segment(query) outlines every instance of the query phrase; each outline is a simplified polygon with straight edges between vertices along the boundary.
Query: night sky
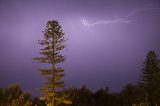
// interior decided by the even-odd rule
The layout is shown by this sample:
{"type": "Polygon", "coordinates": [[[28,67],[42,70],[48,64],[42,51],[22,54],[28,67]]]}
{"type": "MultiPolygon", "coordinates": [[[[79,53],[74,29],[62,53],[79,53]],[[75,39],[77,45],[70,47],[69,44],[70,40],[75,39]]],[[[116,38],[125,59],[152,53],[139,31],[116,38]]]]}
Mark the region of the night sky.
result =
{"type": "Polygon", "coordinates": [[[85,84],[90,89],[94,91],[100,88],[108,86],[113,91],[119,91],[125,84],[129,83],[136,84],[138,76],[141,72],[142,64],[149,50],[154,50],[160,58],[160,0],[0,0],[0,87],[5,87],[12,83],[19,82],[23,90],[31,92],[36,95],[39,93],[33,89],[41,86],[43,81],[43,76],[39,75],[37,68],[44,66],[33,62],[32,57],[38,56],[39,49],[41,48],[37,43],[43,36],[42,32],[45,28],[46,23],[48,20],[57,19],[62,27],[63,30],[68,41],[66,42],[67,46],[63,52],[67,58],[65,62],[60,66],[64,67],[66,75],[64,79],[66,87],[80,87],[85,84]]]}

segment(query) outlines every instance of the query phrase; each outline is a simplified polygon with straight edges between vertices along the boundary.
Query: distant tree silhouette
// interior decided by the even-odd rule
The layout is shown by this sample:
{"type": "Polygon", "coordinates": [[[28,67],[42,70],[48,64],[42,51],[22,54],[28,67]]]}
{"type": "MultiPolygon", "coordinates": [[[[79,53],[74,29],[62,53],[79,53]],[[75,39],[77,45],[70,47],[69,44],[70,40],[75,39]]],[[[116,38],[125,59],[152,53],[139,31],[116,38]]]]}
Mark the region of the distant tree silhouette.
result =
{"type": "Polygon", "coordinates": [[[32,59],[36,60],[41,63],[45,63],[49,65],[46,66],[52,66],[49,68],[43,68],[39,69],[41,75],[45,76],[45,77],[47,80],[42,88],[39,89],[40,93],[41,93],[45,96],[41,97],[41,100],[45,100],[47,104],[52,106],[56,106],[62,103],[66,103],[68,104],[72,103],[70,101],[66,101],[66,97],[68,97],[63,93],[61,88],[65,87],[64,86],[64,81],[61,81],[61,79],[64,75],[64,69],[60,67],[56,67],[58,63],[64,62],[65,60],[64,56],[61,53],[61,51],[65,48],[65,44],[64,44],[66,40],[65,40],[63,31],[62,31],[61,27],[58,22],[59,21],[53,20],[47,22],[46,28],[44,32],[44,39],[39,41],[38,43],[43,46],[43,47],[40,52],[41,57],[36,57],[32,59]]]}
{"type": "Polygon", "coordinates": [[[33,98],[32,102],[32,106],[46,106],[45,101],[41,101],[38,97],[34,97],[36,98],[33,98]]]}
{"type": "Polygon", "coordinates": [[[15,83],[17,84],[12,84],[7,87],[6,89],[2,89],[1,87],[0,92],[0,106],[32,106],[32,98],[30,94],[28,93],[23,93],[21,89],[20,88],[19,84],[15,83]]]}
{"type": "Polygon", "coordinates": [[[88,88],[85,87],[87,86],[82,86],[78,91],[78,95],[79,99],[78,97],[77,100],[79,103],[79,105],[77,106],[95,106],[94,95],[88,88]]]}
{"type": "Polygon", "coordinates": [[[108,101],[108,106],[124,106],[122,103],[122,99],[120,93],[110,93],[109,96],[109,101],[108,99],[109,103],[108,101]]]}
{"type": "Polygon", "coordinates": [[[86,86],[82,86],[82,87],[78,89],[79,88],[71,88],[66,90],[66,91],[70,98],[72,102],[73,103],[69,106],[95,106],[94,93],[88,89],[87,90],[86,86]]]}
{"type": "Polygon", "coordinates": [[[143,68],[141,74],[140,73],[139,83],[146,91],[146,101],[148,101],[149,102],[151,106],[155,106],[158,102],[158,100],[156,99],[160,98],[160,70],[158,66],[159,62],[159,61],[155,52],[153,51],[149,51],[146,57],[145,61],[143,65],[143,68]]]}
{"type": "Polygon", "coordinates": [[[96,102],[96,106],[101,106],[108,105],[109,101],[109,90],[107,86],[105,89],[102,88],[96,91],[94,95],[96,102]]]}
{"type": "Polygon", "coordinates": [[[109,92],[109,88],[107,86],[105,89],[103,88],[98,89],[94,94],[95,102],[96,102],[96,106],[123,106],[122,103],[122,99],[120,93],[113,93],[109,92]]]}
{"type": "Polygon", "coordinates": [[[143,102],[144,102],[145,95],[144,88],[143,88],[138,85],[126,84],[128,85],[124,86],[120,93],[121,95],[121,99],[123,103],[123,106],[125,105],[126,106],[131,106],[133,104],[139,104],[143,102]]]}
{"type": "MultiPolygon", "coordinates": [[[[145,100],[145,89],[139,85],[138,85],[126,84],[121,91],[116,93],[112,92],[109,92],[109,90],[106,86],[105,90],[103,87],[94,92],[96,93],[94,93],[85,86],[83,86],[79,88],[69,88],[64,90],[65,93],[72,102],[72,104],[60,104],[57,106],[151,106],[144,102],[145,100]]],[[[20,88],[18,84],[13,84],[4,89],[0,88],[0,106],[54,106],[50,104],[47,105],[46,102],[45,104],[46,100],[41,100],[40,98],[36,97],[32,99],[30,94],[28,93],[23,93],[20,88]]],[[[160,102],[160,99],[158,97],[157,101],[159,100],[160,102]]],[[[160,106],[158,103],[158,102],[157,102],[157,106],[160,106]]]]}

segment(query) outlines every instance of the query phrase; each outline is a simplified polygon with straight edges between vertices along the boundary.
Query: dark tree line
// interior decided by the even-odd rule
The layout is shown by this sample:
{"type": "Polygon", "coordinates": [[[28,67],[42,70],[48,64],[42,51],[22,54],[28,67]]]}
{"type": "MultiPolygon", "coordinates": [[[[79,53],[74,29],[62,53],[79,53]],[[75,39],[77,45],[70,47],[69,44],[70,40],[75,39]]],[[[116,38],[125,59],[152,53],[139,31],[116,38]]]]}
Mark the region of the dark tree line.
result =
{"type": "MultiPolygon", "coordinates": [[[[79,88],[69,88],[65,90],[65,93],[69,95],[69,98],[72,102],[73,103],[69,105],[61,104],[58,106],[140,106],[147,106],[147,105],[145,105],[145,94],[146,90],[142,87],[140,85],[136,85],[128,84],[127,85],[123,87],[123,89],[119,92],[116,93],[112,92],[109,91],[108,87],[104,88],[101,88],[94,92],[90,90],[85,86],[83,86],[79,88]]],[[[23,93],[18,84],[13,84],[5,89],[0,89],[0,106],[41,106],[46,106],[45,102],[39,99],[40,97],[31,98],[31,94],[27,93],[23,93]]],[[[158,98],[158,101],[160,101],[160,98],[158,98]]],[[[149,104],[148,106],[151,106],[149,104]]],[[[158,104],[157,106],[159,106],[158,104]]]]}
{"type": "Polygon", "coordinates": [[[21,92],[23,91],[21,90],[19,84],[16,83],[16,84],[9,85],[8,87],[4,89],[0,88],[0,106],[31,106],[32,104],[32,98],[30,94],[28,93],[21,92]]]}
{"type": "MultiPolygon", "coordinates": [[[[66,90],[67,93],[70,94],[70,98],[72,102],[72,104],[68,106],[151,106],[145,103],[145,89],[139,85],[137,85],[127,84],[127,85],[123,87],[123,89],[119,92],[116,93],[112,92],[109,91],[108,87],[104,88],[101,88],[94,92],[93,92],[84,86],[78,89],[79,88],[71,88],[66,90]]],[[[160,97],[158,100],[160,101],[160,97]]]]}

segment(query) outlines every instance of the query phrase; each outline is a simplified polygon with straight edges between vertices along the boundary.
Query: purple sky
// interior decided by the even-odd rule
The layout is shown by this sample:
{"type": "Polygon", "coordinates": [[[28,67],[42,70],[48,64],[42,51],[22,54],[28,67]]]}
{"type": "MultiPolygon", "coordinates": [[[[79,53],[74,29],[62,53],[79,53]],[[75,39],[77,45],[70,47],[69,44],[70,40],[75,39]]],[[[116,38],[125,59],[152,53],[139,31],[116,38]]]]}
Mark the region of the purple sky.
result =
{"type": "Polygon", "coordinates": [[[108,86],[111,90],[116,91],[121,89],[125,84],[130,83],[136,84],[138,76],[142,67],[142,64],[148,51],[152,50],[156,51],[157,55],[160,56],[160,9],[160,4],[159,0],[0,0],[0,87],[6,87],[9,83],[19,82],[23,89],[34,93],[34,94],[38,93],[32,89],[38,87],[39,87],[43,81],[43,77],[39,75],[36,69],[42,65],[34,63],[31,58],[38,55],[40,47],[36,42],[43,37],[42,31],[45,27],[47,21],[51,19],[57,19],[62,27],[68,39],[67,44],[68,46],[64,52],[67,58],[66,62],[62,66],[64,67],[66,75],[64,79],[67,87],[79,87],[84,84],[91,89],[95,90],[99,88],[108,86]],[[92,26],[86,25],[81,21],[84,20],[89,24],[100,23],[92,26]],[[121,22],[117,22],[118,18],[124,21],[130,21],[130,23],[121,22]],[[102,23],[99,21],[112,22],[110,23],[102,23]]]}

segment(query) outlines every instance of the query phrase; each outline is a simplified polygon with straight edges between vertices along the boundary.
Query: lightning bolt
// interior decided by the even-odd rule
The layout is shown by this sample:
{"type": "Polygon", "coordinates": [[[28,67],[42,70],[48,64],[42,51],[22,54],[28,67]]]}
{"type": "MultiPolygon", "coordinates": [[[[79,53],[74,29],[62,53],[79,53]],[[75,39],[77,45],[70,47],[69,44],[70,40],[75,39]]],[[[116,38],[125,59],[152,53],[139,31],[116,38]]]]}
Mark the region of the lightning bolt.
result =
{"type": "Polygon", "coordinates": [[[143,9],[138,9],[132,12],[123,19],[125,19],[129,18],[139,12],[141,12],[151,10],[156,10],[160,9],[160,8],[147,8],[143,9]]]}
{"type": "Polygon", "coordinates": [[[131,20],[125,20],[121,19],[107,20],[101,20],[97,22],[91,23],[91,24],[87,22],[87,21],[83,19],[82,21],[85,26],[93,26],[99,24],[107,24],[120,23],[131,23],[131,20]]]}
{"type": "MultiPolygon", "coordinates": [[[[88,26],[94,26],[100,24],[111,24],[120,23],[124,23],[128,24],[132,22],[134,20],[129,20],[130,17],[140,12],[152,10],[160,10],[160,7],[156,8],[143,8],[137,9],[131,12],[126,16],[122,18],[119,18],[111,20],[102,20],[92,23],[88,23],[86,20],[82,19],[82,21],[83,25],[88,26]]],[[[152,6],[156,4],[157,3],[152,3],[144,5],[145,7],[148,6],[152,6]]]]}

